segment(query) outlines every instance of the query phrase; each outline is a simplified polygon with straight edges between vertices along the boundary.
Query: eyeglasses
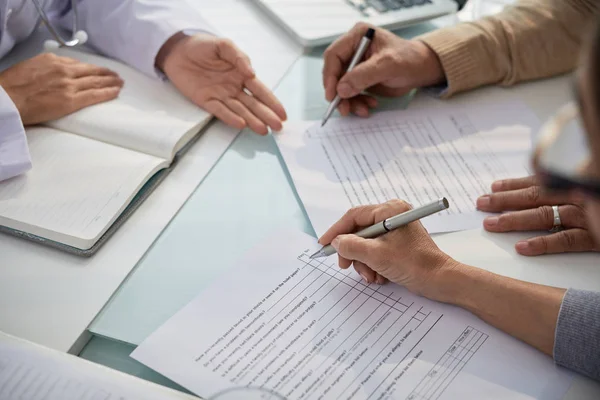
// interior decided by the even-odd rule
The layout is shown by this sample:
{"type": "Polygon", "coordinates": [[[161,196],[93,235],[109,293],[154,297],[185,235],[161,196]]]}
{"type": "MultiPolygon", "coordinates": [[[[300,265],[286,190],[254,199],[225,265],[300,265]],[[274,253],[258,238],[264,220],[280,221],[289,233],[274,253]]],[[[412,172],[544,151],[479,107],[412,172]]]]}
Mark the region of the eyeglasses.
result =
{"type": "Polygon", "coordinates": [[[569,103],[561,108],[554,117],[547,121],[540,131],[538,141],[533,156],[533,165],[541,184],[550,190],[563,191],[579,190],[600,198],[600,178],[591,175],[590,167],[592,160],[585,131],[582,125],[579,110],[575,103],[569,103]]]}

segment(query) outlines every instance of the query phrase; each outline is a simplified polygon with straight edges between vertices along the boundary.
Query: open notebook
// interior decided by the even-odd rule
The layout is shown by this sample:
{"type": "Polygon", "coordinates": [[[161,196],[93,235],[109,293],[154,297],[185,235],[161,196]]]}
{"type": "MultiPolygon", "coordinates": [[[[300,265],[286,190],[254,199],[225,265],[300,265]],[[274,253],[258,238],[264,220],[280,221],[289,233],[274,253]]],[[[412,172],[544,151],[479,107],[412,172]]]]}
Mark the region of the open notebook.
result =
{"type": "Polygon", "coordinates": [[[87,361],[77,357],[37,345],[5,334],[0,332],[0,399],[13,400],[21,399],[68,400],[79,400],[84,399],[97,400],[192,400],[198,398],[163,387],[87,361]]]}
{"type": "Polygon", "coordinates": [[[0,230],[50,245],[81,255],[92,255],[159,182],[178,155],[197,135],[201,128],[210,121],[210,115],[187,100],[168,83],[148,77],[119,62],[94,55],[60,49],[59,54],[113,69],[124,79],[125,85],[118,99],[90,107],[42,126],[27,129],[27,136],[34,168],[25,175],[0,183],[0,230]]]}

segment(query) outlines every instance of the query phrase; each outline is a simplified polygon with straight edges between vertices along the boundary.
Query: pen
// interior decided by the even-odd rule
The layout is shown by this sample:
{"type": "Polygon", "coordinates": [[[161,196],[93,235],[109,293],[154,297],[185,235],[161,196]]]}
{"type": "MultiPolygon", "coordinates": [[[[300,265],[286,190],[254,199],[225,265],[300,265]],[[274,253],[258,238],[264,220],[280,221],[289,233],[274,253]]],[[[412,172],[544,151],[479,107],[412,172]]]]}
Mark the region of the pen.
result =
{"type": "MultiPolygon", "coordinates": [[[[359,44],[358,48],[351,61],[347,70],[348,73],[353,70],[356,66],[362,59],[374,37],[376,31],[372,28],[369,28],[359,44]]],[[[340,103],[341,99],[337,94],[334,100],[333,100],[323,118],[321,126],[324,126],[333,113],[340,103]]]]}
{"type": "MultiPolygon", "coordinates": [[[[378,237],[398,228],[409,224],[418,220],[449,208],[449,201],[445,198],[440,199],[425,205],[394,216],[376,224],[366,228],[356,233],[356,235],[365,239],[378,237]]],[[[331,245],[327,245],[309,257],[312,259],[326,257],[336,253],[336,251],[331,245]]]]}

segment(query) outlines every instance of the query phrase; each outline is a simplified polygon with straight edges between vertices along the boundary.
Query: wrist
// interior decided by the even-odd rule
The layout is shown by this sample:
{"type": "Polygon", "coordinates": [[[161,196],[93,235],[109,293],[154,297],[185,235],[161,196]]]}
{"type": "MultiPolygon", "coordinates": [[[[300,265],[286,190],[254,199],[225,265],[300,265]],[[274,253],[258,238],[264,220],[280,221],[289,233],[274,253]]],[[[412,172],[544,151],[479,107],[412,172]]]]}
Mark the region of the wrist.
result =
{"type": "Polygon", "coordinates": [[[456,261],[448,256],[439,266],[427,286],[426,293],[422,293],[429,299],[454,305],[465,307],[468,302],[467,295],[470,290],[470,285],[474,284],[477,269],[456,261]]]}
{"type": "Polygon", "coordinates": [[[165,73],[165,65],[168,59],[175,49],[181,46],[185,40],[189,38],[190,36],[183,32],[178,32],[169,38],[161,47],[158,53],[155,60],[155,65],[161,72],[165,73]]]}
{"type": "Polygon", "coordinates": [[[419,67],[422,73],[419,75],[423,77],[423,82],[419,82],[419,86],[422,87],[432,86],[440,84],[446,81],[445,73],[440,59],[435,51],[425,43],[419,40],[414,40],[413,43],[421,61],[419,67]]]}

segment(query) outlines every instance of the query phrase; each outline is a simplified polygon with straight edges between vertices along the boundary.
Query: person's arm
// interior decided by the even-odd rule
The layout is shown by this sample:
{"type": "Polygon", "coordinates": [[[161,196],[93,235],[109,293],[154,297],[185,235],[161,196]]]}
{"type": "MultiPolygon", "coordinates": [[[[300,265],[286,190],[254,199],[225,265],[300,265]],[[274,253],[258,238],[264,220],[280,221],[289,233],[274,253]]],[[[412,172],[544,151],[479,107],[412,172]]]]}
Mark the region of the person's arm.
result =
{"type": "Polygon", "coordinates": [[[596,379],[600,381],[600,293],[588,291],[569,289],[563,299],[556,329],[554,348],[554,358],[556,363],[596,379]]]}
{"type": "Polygon", "coordinates": [[[437,289],[431,299],[456,305],[469,311],[488,323],[527,343],[552,357],[555,338],[555,333],[558,316],[565,290],[558,288],[540,285],[517,280],[497,275],[481,269],[454,262],[449,267],[441,269],[434,285],[437,289]]]}
{"type": "MultiPolygon", "coordinates": [[[[154,0],[150,1],[130,0],[84,0],[78,2],[78,9],[80,25],[88,34],[90,44],[103,53],[109,56],[120,60],[147,74],[156,76],[156,58],[161,48],[168,40],[179,32],[188,31],[196,33],[204,32],[214,34],[215,30],[201,16],[196,9],[183,0],[154,0]]],[[[60,25],[67,29],[71,28],[73,15],[71,10],[59,19],[60,25]]]]}
{"type": "MultiPolygon", "coordinates": [[[[186,0],[83,0],[78,3],[82,29],[87,31],[90,43],[104,54],[121,60],[150,75],[163,73],[180,92],[197,105],[236,129],[249,128],[264,136],[271,130],[278,131],[282,129],[282,123],[287,117],[284,108],[269,88],[257,78],[249,58],[230,40],[217,37],[214,30],[186,0]]],[[[69,28],[72,15],[72,10],[60,19],[63,26],[69,28]]]]}
{"type": "Polygon", "coordinates": [[[439,249],[419,221],[375,239],[364,239],[348,233],[406,211],[411,207],[402,201],[392,201],[381,205],[359,207],[349,211],[320,238],[319,242],[324,245],[330,243],[338,251],[340,268],[347,268],[353,265],[357,272],[368,282],[382,283],[386,279],[403,286],[412,292],[430,299],[462,307],[473,313],[488,323],[554,357],[557,363],[600,380],[600,294],[563,289],[525,282],[502,276],[455,261],[439,249]]]}
{"type": "Polygon", "coordinates": [[[29,170],[32,165],[24,129],[18,110],[14,103],[0,85],[0,181],[6,180],[22,174],[29,170]]]}
{"type": "Polygon", "coordinates": [[[438,30],[417,38],[428,45],[439,57],[445,73],[448,87],[443,96],[489,84],[511,85],[520,81],[543,78],[567,72],[575,68],[578,63],[580,49],[588,27],[600,13],[600,2],[593,0],[521,0],[498,14],[476,21],[438,30]]]}
{"type": "Polygon", "coordinates": [[[571,289],[567,290],[525,282],[493,274],[487,271],[459,264],[456,268],[446,270],[436,278],[444,289],[437,300],[457,305],[470,311],[488,323],[535,347],[554,358],[556,363],[600,381],[600,293],[571,289]]]}

